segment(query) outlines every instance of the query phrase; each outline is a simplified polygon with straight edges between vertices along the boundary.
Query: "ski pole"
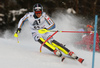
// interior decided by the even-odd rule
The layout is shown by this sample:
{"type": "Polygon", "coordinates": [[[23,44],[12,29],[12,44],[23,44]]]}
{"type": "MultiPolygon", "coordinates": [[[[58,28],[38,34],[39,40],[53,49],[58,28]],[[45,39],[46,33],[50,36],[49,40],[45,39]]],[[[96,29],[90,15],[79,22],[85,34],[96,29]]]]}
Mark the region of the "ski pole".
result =
{"type": "Polygon", "coordinates": [[[17,43],[19,43],[18,36],[17,38],[17,43]]]}
{"type": "Polygon", "coordinates": [[[57,31],[53,30],[51,30],[41,29],[37,31],[41,34],[43,34],[49,32],[56,32],[56,31],[60,32],[71,33],[90,33],[90,31],[61,31],[55,30],[57,31]]]}
{"type": "Polygon", "coordinates": [[[18,38],[17,39],[17,43],[19,43],[18,36],[17,32],[16,34],[15,32],[14,37],[18,38]]]}

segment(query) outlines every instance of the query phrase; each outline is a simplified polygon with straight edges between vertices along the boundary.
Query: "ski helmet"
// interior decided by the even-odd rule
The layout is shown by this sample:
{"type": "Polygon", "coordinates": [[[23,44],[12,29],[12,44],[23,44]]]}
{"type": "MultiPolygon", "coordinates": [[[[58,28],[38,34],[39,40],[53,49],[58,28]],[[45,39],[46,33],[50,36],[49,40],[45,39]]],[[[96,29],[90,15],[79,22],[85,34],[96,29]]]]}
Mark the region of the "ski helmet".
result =
{"type": "Polygon", "coordinates": [[[43,8],[41,4],[38,3],[33,6],[33,11],[36,13],[42,13],[43,12],[43,8]]]}
{"type": "Polygon", "coordinates": [[[87,27],[92,28],[94,27],[91,25],[87,25],[87,27]]]}

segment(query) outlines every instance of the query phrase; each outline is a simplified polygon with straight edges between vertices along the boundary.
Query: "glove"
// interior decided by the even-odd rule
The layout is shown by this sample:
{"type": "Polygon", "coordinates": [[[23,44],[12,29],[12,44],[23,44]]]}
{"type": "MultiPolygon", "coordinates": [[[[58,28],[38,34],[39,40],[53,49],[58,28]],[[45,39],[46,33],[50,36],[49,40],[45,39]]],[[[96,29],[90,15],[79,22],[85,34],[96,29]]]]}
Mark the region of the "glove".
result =
{"type": "Polygon", "coordinates": [[[47,28],[43,28],[46,29],[47,31],[47,28]]]}
{"type": "Polygon", "coordinates": [[[16,33],[20,33],[21,32],[21,28],[18,28],[16,32],[16,33]]]}
{"type": "Polygon", "coordinates": [[[18,37],[18,33],[22,32],[21,31],[21,27],[20,29],[19,27],[14,35],[14,37],[18,37]]]}

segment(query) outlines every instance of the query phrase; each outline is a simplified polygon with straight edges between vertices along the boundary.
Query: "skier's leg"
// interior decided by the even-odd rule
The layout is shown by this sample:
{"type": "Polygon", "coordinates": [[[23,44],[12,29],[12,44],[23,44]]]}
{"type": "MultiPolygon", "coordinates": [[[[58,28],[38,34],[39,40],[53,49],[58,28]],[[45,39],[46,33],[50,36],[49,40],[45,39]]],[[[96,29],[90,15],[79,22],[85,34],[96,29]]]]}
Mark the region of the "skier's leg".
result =
{"type": "Polygon", "coordinates": [[[70,56],[77,59],[77,57],[74,53],[74,52],[71,51],[62,44],[55,40],[54,41],[53,39],[52,44],[60,50],[67,55],[71,55],[70,56]]]}
{"type": "MultiPolygon", "coordinates": [[[[84,59],[78,57],[78,55],[77,57],[75,53],[71,51],[62,44],[58,42],[52,38],[47,41],[53,45],[53,46],[57,48],[61,51],[67,55],[67,54],[71,56],[73,58],[77,60],[81,63],[82,63],[84,59]]],[[[46,40],[50,35],[49,33],[46,33],[45,36],[42,37],[46,40]]]]}
{"type": "MultiPolygon", "coordinates": [[[[48,33],[44,34],[39,34],[38,31],[34,31],[36,32],[32,32],[32,35],[35,41],[39,42],[40,44],[44,43],[46,39],[49,34],[48,33]],[[47,34],[48,34],[48,35],[47,36],[47,34]]],[[[43,45],[43,46],[50,50],[50,51],[54,52],[54,54],[60,57],[62,56],[62,53],[58,50],[51,44],[47,42],[43,45]]]]}
{"type": "MultiPolygon", "coordinates": [[[[62,53],[58,50],[51,44],[47,42],[43,45],[43,46],[50,50],[50,51],[54,52],[54,54],[60,57],[62,56],[62,53]]],[[[39,38],[38,41],[41,45],[44,41],[45,42],[46,41],[42,38],[39,38]]]]}
{"type": "Polygon", "coordinates": [[[55,40],[54,41],[53,39],[52,44],[60,50],[67,55],[67,54],[73,58],[76,59],[81,63],[85,60],[81,58],[80,58],[72,51],[71,51],[62,44],[58,42],[55,40]]]}

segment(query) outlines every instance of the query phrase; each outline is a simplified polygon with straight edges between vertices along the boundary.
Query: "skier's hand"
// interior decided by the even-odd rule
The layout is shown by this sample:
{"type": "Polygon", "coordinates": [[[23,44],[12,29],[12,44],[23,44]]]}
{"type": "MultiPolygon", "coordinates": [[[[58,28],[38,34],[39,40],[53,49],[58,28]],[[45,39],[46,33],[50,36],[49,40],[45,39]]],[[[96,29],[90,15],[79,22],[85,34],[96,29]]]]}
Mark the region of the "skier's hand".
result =
{"type": "Polygon", "coordinates": [[[22,32],[21,31],[21,28],[18,28],[14,35],[14,37],[18,37],[18,33],[22,32]]]}
{"type": "Polygon", "coordinates": [[[16,32],[17,34],[21,32],[21,28],[18,28],[16,32]]]}

